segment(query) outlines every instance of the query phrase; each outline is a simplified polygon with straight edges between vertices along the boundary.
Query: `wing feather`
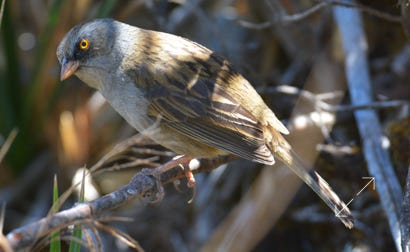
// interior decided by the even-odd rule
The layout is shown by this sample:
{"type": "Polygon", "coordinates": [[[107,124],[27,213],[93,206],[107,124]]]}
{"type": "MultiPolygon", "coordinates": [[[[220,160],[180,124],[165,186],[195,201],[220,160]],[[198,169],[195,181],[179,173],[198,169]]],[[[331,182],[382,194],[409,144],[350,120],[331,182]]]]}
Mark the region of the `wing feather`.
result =
{"type": "MultiPolygon", "coordinates": [[[[161,122],[173,129],[194,139],[214,147],[253,161],[269,164],[274,164],[274,159],[272,154],[265,144],[262,125],[252,113],[239,104],[231,95],[225,92],[226,82],[234,79],[231,75],[236,73],[229,69],[224,69],[219,62],[206,62],[198,58],[190,60],[178,60],[178,69],[175,65],[176,58],[170,61],[169,65],[163,63],[162,67],[150,65],[140,67],[140,76],[149,76],[154,78],[144,83],[149,83],[146,87],[146,97],[150,100],[149,115],[155,118],[161,118],[161,122]],[[142,74],[141,71],[150,71],[142,74]]],[[[238,73],[236,78],[241,77],[238,73]]]]}

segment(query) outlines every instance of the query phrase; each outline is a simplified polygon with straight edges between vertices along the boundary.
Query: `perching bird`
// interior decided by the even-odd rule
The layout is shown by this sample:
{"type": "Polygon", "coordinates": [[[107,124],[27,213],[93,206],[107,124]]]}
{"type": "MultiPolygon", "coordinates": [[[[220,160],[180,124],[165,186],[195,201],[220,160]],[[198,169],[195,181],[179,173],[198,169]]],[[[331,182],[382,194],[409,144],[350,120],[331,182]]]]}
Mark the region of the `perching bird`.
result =
{"type": "Polygon", "coordinates": [[[308,173],[282,134],[289,134],[285,126],[281,123],[248,81],[232,67],[227,60],[203,46],[184,38],[170,34],[142,29],[110,19],[97,19],[75,26],[65,35],[57,50],[57,57],[62,66],[60,78],[64,80],[74,74],[91,87],[97,89],[120,115],[137,130],[142,133],[148,129],[152,132],[149,136],[158,143],[185,157],[200,158],[213,158],[223,155],[233,154],[248,160],[273,166],[276,157],[290,168],[321,197],[347,227],[353,228],[353,218],[348,208],[317,173],[308,173]]]}

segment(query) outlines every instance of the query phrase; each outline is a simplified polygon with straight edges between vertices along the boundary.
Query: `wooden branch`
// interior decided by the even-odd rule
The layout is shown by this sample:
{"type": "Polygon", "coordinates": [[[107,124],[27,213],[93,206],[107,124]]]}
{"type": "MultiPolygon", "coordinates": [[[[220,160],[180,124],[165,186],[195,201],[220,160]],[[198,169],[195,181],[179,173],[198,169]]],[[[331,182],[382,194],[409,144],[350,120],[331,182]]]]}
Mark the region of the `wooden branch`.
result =
{"type": "MultiPolygon", "coordinates": [[[[401,234],[399,226],[399,215],[402,198],[402,191],[392,166],[387,148],[382,147],[382,142],[383,136],[381,126],[376,112],[372,110],[360,110],[354,112],[358,127],[362,141],[364,155],[367,162],[369,174],[375,177],[376,189],[380,197],[381,203],[389,222],[391,232],[396,245],[397,250],[401,252],[401,234]]],[[[367,59],[367,43],[360,15],[358,10],[339,7],[333,7],[336,23],[340,32],[345,56],[345,68],[352,105],[362,105],[372,103],[372,94],[371,83],[367,59]]],[[[345,1],[349,4],[353,1],[345,1]]]]}
{"type": "Polygon", "coordinates": [[[408,42],[410,41],[410,12],[409,5],[407,0],[400,0],[399,2],[401,9],[402,24],[403,30],[408,42]]]}
{"type": "MultiPolygon", "coordinates": [[[[40,239],[50,234],[54,231],[76,223],[81,223],[91,219],[97,219],[103,214],[122,205],[127,202],[133,200],[138,197],[143,199],[144,201],[155,202],[161,199],[162,189],[163,184],[169,183],[185,177],[183,169],[178,166],[166,172],[155,177],[147,174],[144,170],[138,173],[131,179],[129,183],[117,190],[100,198],[90,202],[77,205],[73,207],[11,231],[6,237],[10,246],[16,251],[28,248],[40,239]]],[[[229,161],[237,158],[233,156],[226,156],[210,160],[201,160],[200,166],[191,172],[196,173],[210,171],[229,161]]],[[[131,146],[130,143],[135,142],[135,139],[126,142],[125,146],[131,146]]],[[[118,147],[124,147],[124,144],[116,147],[114,152],[118,154],[118,147]]],[[[107,155],[101,159],[108,161],[107,155]]],[[[101,161],[96,164],[103,165],[101,161]]],[[[0,246],[0,252],[4,250],[0,246]]]]}
{"type": "MultiPolygon", "coordinates": [[[[298,13],[292,14],[288,14],[283,10],[280,14],[275,21],[268,21],[260,23],[253,23],[245,20],[239,19],[237,20],[238,24],[239,24],[246,28],[259,30],[269,28],[277,23],[284,25],[290,24],[302,21],[326,7],[333,5],[334,6],[340,6],[348,8],[353,8],[384,20],[397,23],[402,23],[407,36],[408,34],[408,29],[405,23],[407,16],[403,13],[408,9],[406,1],[404,0],[401,1],[402,12],[402,16],[398,16],[387,13],[361,4],[343,1],[335,0],[325,0],[318,3],[309,8],[298,13]]],[[[278,2],[271,2],[276,8],[280,5],[278,2]]]]}
{"type": "Polygon", "coordinates": [[[406,189],[403,200],[402,208],[401,210],[400,223],[402,235],[401,240],[402,244],[402,250],[406,252],[410,252],[410,224],[409,226],[410,220],[410,167],[409,165],[406,181],[406,189]]]}
{"type": "Polygon", "coordinates": [[[68,226],[88,219],[95,218],[102,213],[106,211],[117,207],[130,200],[134,199],[135,197],[147,195],[151,193],[155,194],[156,184],[155,179],[138,173],[133,177],[129,183],[118,190],[93,201],[86,203],[77,205],[73,207],[24,226],[16,229],[12,231],[6,236],[9,243],[13,250],[17,251],[28,248],[40,239],[48,235],[54,230],[63,228],[68,226]]]}

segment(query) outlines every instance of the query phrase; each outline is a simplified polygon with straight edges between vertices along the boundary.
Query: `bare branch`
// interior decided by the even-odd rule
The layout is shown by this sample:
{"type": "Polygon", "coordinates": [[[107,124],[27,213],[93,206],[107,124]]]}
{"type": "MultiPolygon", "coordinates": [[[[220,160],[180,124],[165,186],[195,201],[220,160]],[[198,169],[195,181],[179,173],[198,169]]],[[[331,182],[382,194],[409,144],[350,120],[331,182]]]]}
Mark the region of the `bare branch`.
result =
{"type": "MultiPolygon", "coordinates": [[[[317,4],[310,8],[302,12],[295,14],[291,15],[283,14],[283,16],[279,18],[278,17],[277,23],[287,24],[292,23],[298,22],[306,18],[320,10],[328,5],[328,3],[326,2],[322,2],[318,4],[317,4]]],[[[247,28],[260,30],[261,29],[265,29],[270,27],[273,25],[273,21],[269,21],[257,24],[244,20],[238,19],[237,22],[244,27],[247,28]]]]}
{"type": "MultiPolygon", "coordinates": [[[[336,6],[340,6],[348,8],[354,8],[358,10],[379,18],[392,22],[400,23],[403,22],[402,16],[397,16],[377,10],[362,4],[356,3],[351,3],[342,1],[334,0],[324,0],[306,10],[299,13],[288,15],[290,14],[286,14],[284,9],[280,7],[278,2],[274,1],[272,2],[268,2],[271,8],[278,9],[280,11],[275,11],[282,15],[274,20],[258,23],[254,23],[244,20],[238,18],[237,23],[246,28],[259,30],[268,28],[277,23],[285,25],[298,22],[303,20],[314,14],[320,10],[330,5],[336,6]]],[[[407,7],[403,7],[406,4],[402,4],[402,10],[407,9],[407,7]]]]}
{"type": "Polygon", "coordinates": [[[402,18],[401,16],[397,16],[381,11],[372,8],[362,4],[354,2],[334,0],[329,0],[329,3],[335,6],[347,7],[348,8],[353,8],[359,11],[361,11],[373,16],[380,18],[384,20],[392,22],[400,23],[402,22],[402,18]]]}
{"type": "Polygon", "coordinates": [[[403,202],[401,210],[400,222],[400,226],[402,234],[401,243],[402,241],[402,250],[406,252],[410,252],[410,226],[407,224],[410,223],[410,167],[409,165],[406,181],[405,193],[404,195],[403,202]]]}
{"type": "MultiPolygon", "coordinates": [[[[73,224],[85,222],[91,219],[97,219],[102,215],[108,211],[118,207],[138,197],[151,202],[156,201],[157,195],[161,194],[162,185],[168,183],[181,179],[185,176],[183,169],[178,166],[155,177],[151,176],[145,175],[144,171],[138,173],[132,178],[128,184],[117,190],[100,198],[90,202],[77,205],[71,208],[49,216],[38,221],[19,228],[12,231],[6,236],[11,247],[15,250],[20,250],[31,246],[38,240],[48,235],[55,230],[63,228],[73,224]]],[[[198,173],[212,170],[227,162],[237,158],[233,156],[227,156],[209,160],[202,160],[200,166],[191,172],[198,173]]],[[[137,140],[144,140],[144,136],[140,136],[132,138],[117,146],[108,154],[101,159],[94,167],[102,167],[106,161],[108,161],[113,153],[119,153],[129,147],[137,140]]]]}
{"type": "Polygon", "coordinates": [[[399,2],[401,9],[402,24],[405,35],[406,35],[407,41],[410,41],[410,12],[409,5],[408,1],[403,0],[399,2]]]}
{"type": "Polygon", "coordinates": [[[99,222],[96,222],[95,225],[98,228],[116,237],[126,244],[130,247],[135,249],[140,252],[143,252],[144,250],[135,239],[134,239],[129,235],[125,233],[120,230],[103,224],[99,222]]]}
{"type": "MultiPolygon", "coordinates": [[[[402,192],[391,163],[387,149],[382,147],[382,129],[377,114],[372,110],[355,111],[355,115],[363,145],[363,151],[368,165],[369,175],[376,177],[377,190],[383,208],[385,213],[388,218],[390,229],[398,251],[401,251],[401,233],[398,225],[402,198],[402,192]]],[[[367,59],[367,45],[365,33],[361,22],[361,18],[357,10],[335,7],[334,12],[336,22],[341,35],[342,43],[345,56],[345,66],[348,85],[353,105],[364,105],[372,102],[372,95],[369,70],[367,59]]]]}
{"type": "Polygon", "coordinates": [[[266,87],[262,89],[257,89],[261,93],[280,93],[290,95],[300,96],[308,100],[318,108],[331,112],[353,112],[357,110],[368,110],[385,109],[399,107],[409,106],[410,102],[405,100],[392,100],[371,102],[364,104],[357,105],[353,104],[349,105],[334,105],[325,101],[330,100],[338,97],[345,94],[343,92],[335,91],[328,93],[315,94],[307,90],[302,90],[292,86],[282,85],[275,87],[266,87]]]}
{"type": "Polygon", "coordinates": [[[0,11],[0,29],[1,27],[2,21],[4,12],[5,4],[6,0],[3,0],[1,4],[0,11]]]}
{"type": "Polygon", "coordinates": [[[7,139],[3,145],[1,146],[0,151],[0,163],[1,163],[14,140],[18,133],[18,131],[17,129],[13,129],[9,135],[7,139]]]}

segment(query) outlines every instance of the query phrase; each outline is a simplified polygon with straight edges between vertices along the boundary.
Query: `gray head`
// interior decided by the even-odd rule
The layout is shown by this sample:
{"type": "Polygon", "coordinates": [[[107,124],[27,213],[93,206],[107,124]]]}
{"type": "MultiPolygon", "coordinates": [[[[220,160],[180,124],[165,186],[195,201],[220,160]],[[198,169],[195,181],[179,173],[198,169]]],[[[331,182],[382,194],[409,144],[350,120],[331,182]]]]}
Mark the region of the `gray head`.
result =
{"type": "Polygon", "coordinates": [[[112,52],[115,50],[115,44],[119,27],[124,24],[111,19],[97,19],[92,21],[79,24],[71,29],[65,36],[60,43],[57,49],[57,57],[62,67],[60,77],[62,81],[75,74],[90,86],[96,86],[92,82],[93,76],[89,75],[98,75],[99,72],[103,72],[109,70],[107,65],[113,64],[112,52]],[[106,61],[106,58],[111,58],[111,60],[106,61]]]}

